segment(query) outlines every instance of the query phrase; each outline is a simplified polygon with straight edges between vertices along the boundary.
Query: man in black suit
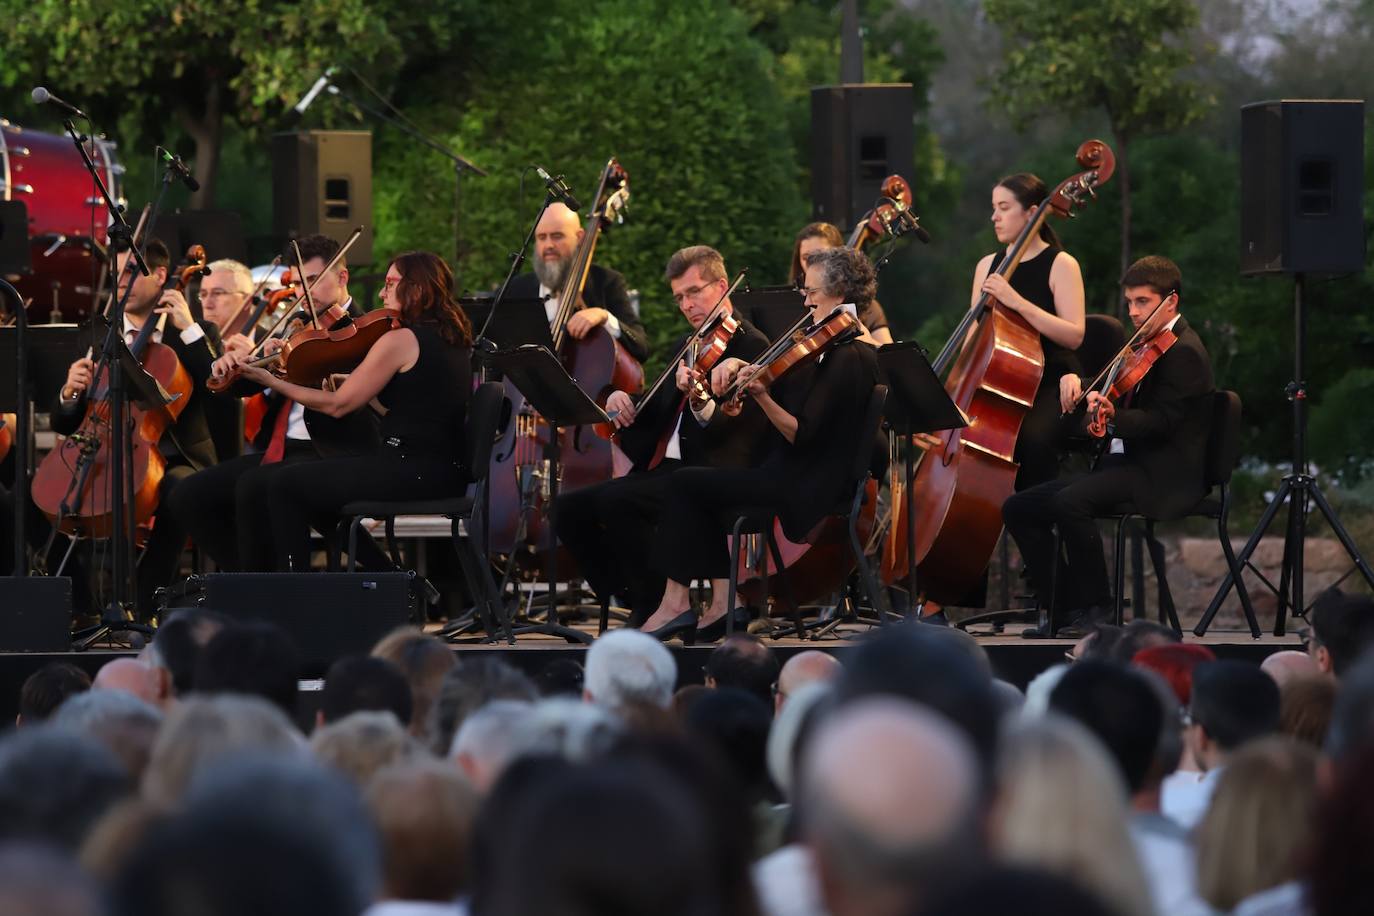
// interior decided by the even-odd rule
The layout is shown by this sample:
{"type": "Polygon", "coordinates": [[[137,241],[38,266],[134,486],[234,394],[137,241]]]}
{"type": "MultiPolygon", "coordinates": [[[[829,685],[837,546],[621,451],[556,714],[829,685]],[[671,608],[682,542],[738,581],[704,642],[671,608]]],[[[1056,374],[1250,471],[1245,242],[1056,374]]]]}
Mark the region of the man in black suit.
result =
{"type": "MultiPolygon", "coordinates": [[[[179,488],[169,507],[197,544],[225,571],[268,571],[274,569],[275,557],[265,522],[269,481],[277,468],[324,457],[366,453],[378,447],[376,425],[367,410],[336,419],[306,408],[295,402],[269,392],[266,412],[249,452],[195,474],[179,488]]],[[[343,259],[321,277],[321,273],[339,250],[339,242],[322,235],[311,235],[298,240],[307,283],[315,283],[311,294],[319,311],[338,304],[354,318],[362,314],[348,293],[348,267],[343,259]]],[[[261,394],[259,386],[242,382],[217,397],[248,397],[261,394]]],[[[226,341],[226,349],[251,349],[252,341],[237,335],[226,341]]],[[[263,349],[269,353],[275,348],[270,341],[263,349]]],[[[370,558],[375,566],[376,553],[369,551],[370,558]]],[[[366,538],[363,549],[374,545],[366,538]]],[[[218,372],[224,364],[217,362],[214,368],[218,372]]]]}
{"type": "MultiPolygon", "coordinates": [[[[585,234],[579,223],[577,213],[559,201],[548,206],[536,229],[533,273],[518,275],[511,283],[507,296],[522,299],[544,298],[548,320],[554,320],[571,269],[575,250],[585,234]]],[[[592,263],[582,293],[583,307],[575,311],[567,322],[567,333],[575,339],[581,339],[602,326],[635,359],[641,362],[648,356],[647,336],[642,324],[630,305],[625,278],[617,272],[592,263]]]]}
{"type": "MultiPolygon", "coordinates": [[[[682,466],[748,467],[768,440],[762,412],[752,403],[737,416],[725,416],[694,382],[685,361],[637,411],[629,394],[618,390],[610,395],[605,406],[618,429],[617,441],[634,466],[629,475],[560,495],[557,510],[557,534],[576,559],[585,579],[601,599],[620,592],[632,607],[631,626],[641,625],[660,603],[666,577],[650,566],[650,546],[662,509],[668,477],[682,466]]],[[[665,272],[675,300],[694,331],[700,329],[719,301],[721,316],[733,315],[733,306],[726,295],[729,285],[722,257],[715,249],[702,245],[681,249],[670,258],[665,272]]],[[[741,318],[722,355],[751,361],[767,348],[767,338],[741,318]]],[[[679,351],[687,339],[687,335],[675,342],[673,353],[679,351]]]]}
{"type": "MultiPolygon", "coordinates": [[[[187,531],[165,509],[179,485],[197,470],[215,464],[216,452],[204,412],[205,385],[213,361],[219,354],[218,330],[212,325],[197,323],[183,294],[174,289],[164,289],[171,261],[166,246],[157,239],[149,239],[144,257],[152,273],[139,276],[128,252],[121,254],[117,263],[118,293],[121,297],[132,283],[124,318],[125,341],[131,343],[147,322],[158,322],[150,340],[169,346],[194,382],[193,392],[174,424],[168,427],[157,447],[168,464],[159,488],[159,509],[153,532],[137,567],[137,609],[141,618],[152,613],[154,590],[167,584],[175,573],[187,531]]],[[[76,431],[84,417],[88,391],[93,381],[95,366],[90,357],[73,362],[52,414],[52,429],[66,436],[76,431]]]]}
{"type": "MultiPolygon", "coordinates": [[[[1146,340],[1169,329],[1177,338],[1138,385],[1114,404],[1095,391],[1086,397],[1086,411],[1099,410],[1107,422],[1105,451],[1093,471],[1048,482],[1013,495],[1002,507],[1006,528],[1019,545],[1040,601],[1050,601],[1054,527],[1060,531],[1069,570],[1060,580],[1067,606],[1075,610],[1069,626],[1080,630],[1108,618],[1112,597],[1096,516],[1117,510],[1144,511],[1160,521],[1181,517],[1205,495],[1204,468],[1214,386],[1209,356],[1197,334],[1180,315],[1181,272],[1169,259],[1152,255],[1132,264],[1121,282],[1131,318],[1137,329],[1149,322],[1146,340]]],[[[1084,381],[1076,376],[1065,376],[1060,387],[1067,403],[1077,399],[1084,381]]],[[[1027,636],[1047,636],[1038,629],[1025,632],[1027,636]]]]}

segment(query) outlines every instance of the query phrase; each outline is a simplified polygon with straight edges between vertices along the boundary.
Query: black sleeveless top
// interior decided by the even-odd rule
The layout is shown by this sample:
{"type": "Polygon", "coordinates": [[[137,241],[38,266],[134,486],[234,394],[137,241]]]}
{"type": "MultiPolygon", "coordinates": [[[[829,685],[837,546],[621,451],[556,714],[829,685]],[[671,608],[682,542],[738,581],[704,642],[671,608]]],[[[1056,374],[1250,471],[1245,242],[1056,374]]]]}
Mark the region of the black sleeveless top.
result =
{"type": "Polygon", "coordinates": [[[464,431],[468,401],[472,390],[471,347],[450,345],[443,340],[432,323],[409,325],[419,344],[419,358],[408,371],[396,373],[378,395],[378,401],[389,411],[381,418],[379,431],[384,447],[398,448],[400,455],[408,459],[436,460],[446,463],[461,463],[466,449],[464,431]]]}
{"type": "MultiPolygon", "coordinates": [[[[1035,257],[1020,261],[1010,281],[1011,287],[1019,294],[1042,309],[1052,314],[1057,314],[1049,279],[1054,261],[1063,249],[1055,245],[1051,245],[1035,257]]],[[[1057,388],[1059,379],[1063,374],[1080,370],[1075,352],[1058,344],[1041,334],[1040,336],[1045,365],[1041,385],[1052,384],[1057,388]]],[[[989,275],[997,270],[1006,255],[1004,249],[995,253],[989,268],[989,275]]]]}

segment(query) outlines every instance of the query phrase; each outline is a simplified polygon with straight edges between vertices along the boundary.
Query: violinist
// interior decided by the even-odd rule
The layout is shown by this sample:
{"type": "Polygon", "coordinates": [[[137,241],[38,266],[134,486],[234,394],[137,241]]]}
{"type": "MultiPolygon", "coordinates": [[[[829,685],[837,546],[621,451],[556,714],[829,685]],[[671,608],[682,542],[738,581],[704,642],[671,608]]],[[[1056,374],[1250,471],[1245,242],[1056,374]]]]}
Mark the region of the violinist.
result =
{"type": "MultiPolygon", "coordinates": [[[[366,410],[338,420],[269,389],[265,415],[249,452],[197,473],[180,488],[172,507],[199,547],[224,571],[271,571],[277,564],[271,541],[253,521],[264,516],[270,478],[283,466],[330,456],[363,454],[375,450],[378,441],[375,422],[366,410]]],[[[307,281],[315,284],[311,295],[319,312],[336,305],[355,318],[362,314],[348,292],[348,269],[343,259],[321,277],[321,273],[341,248],[337,240],[321,235],[310,235],[297,240],[307,281]]],[[[214,364],[213,373],[223,375],[252,349],[253,342],[240,334],[225,341],[226,356],[214,364]]],[[[243,380],[215,398],[225,402],[262,393],[264,386],[243,380]]],[[[281,342],[270,339],[263,347],[268,353],[278,348],[281,342]]],[[[218,271],[202,282],[202,289],[217,281],[218,271]]]]}
{"type": "MultiPolygon", "coordinates": [[[[789,282],[799,287],[804,283],[805,268],[813,254],[818,251],[845,246],[845,240],[838,228],[827,222],[814,222],[802,228],[794,241],[789,278],[789,282]]],[[[857,316],[866,331],[865,340],[875,346],[880,346],[894,342],[886,314],[875,297],[857,316]]]]}
{"type": "MultiPolygon", "coordinates": [[[[127,251],[120,254],[117,262],[118,294],[121,298],[132,284],[124,317],[125,343],[132,342],[147,321],[159,322],[159,329],[153,330],[151,340],[169,345],[196,385],[188,404],[157,445],[168,464],[159,487],[159,506],[166,506],[180,485],[197,470],[214,465],[217,455],[204,412],[205,384],[218,351],[218,331],[211,323],[197,323],[183,294],[173,288],[164,290],[171,260],[166,246],[158,239],[149,239],[143,256],[152,273],[143,277],[127,251]]],[[[139,616],[145,618],[153,612],[153,596],[156,588],[166,585],[175,573],[187,532],[170,512],[159,512],[148,545],[138,564],[136,600],[139,616]]],[[[94,380],[95,362],[83,357],[72,364],[51,415],[52,430],[66,436],[76,431],[84,416],[88,391],[94,380]]]]}
{"type": "MultiPolygon", "coordinates": [[[[465,448],[462,431],[472,385],[470,324],[454,299],[452,271],[440,257],[426,252],[410,252],[396,256],[388,265],[380,295],[383,306],[398,314],[401,326],[382,335],[360,364],[336,390],[310,388],[288,382],[263,368],[243,365],[246,379],[271,389],[312,410],[337,418],[357,413],[372,404],[385,411],[380,424],[381,447],[369,455],[327,458],[288,465],[271,475],[265,509],[270,517],[270,532],[279,571],[307,571],[310,567],[310,527],[324,517],[335,520],[341,507],[355,500],[402,500],[461,496],[469,477],[461,463],[465,448]]],[[[239,355],[231,355],[231,362],[245,363],[239,355]]]]}
{"type": "MultiPolygon", "coordinates": [[[[673,471],[682,466],[748,467],[765,437],[767,423],[756,405],[748,405],[738,416],[726,416],[697,382],[706,381],[683,360],[648,401],[637,409],[629,393],[613,391],[606,403],[607,412],[614,411],[619,444],[634,464],[628,475],[559,495],[556,530],[562,543],[572,552],[587,582],[601,599],[623,594],[631,609],[630,626],[640,626],[658,606],[664,590],[664,576],[651,566],[649,553],[655,527],[659,524],[668,481],[673,471]]],[[[670,257],[665,271],[674,299],[695,333],[713,313],[732,317],[734,310],[728,295],[729,284],[722,256],[714,249],[702,244],[681,249],[670,257]]],[[[768,340],[742,318],[724,350],[724,358],[754,359],[767,348],[768,340]]],[[[677,341],[672,352],[681,350],[688,337],[677,341]]]]}
{"type": "Polygon", "coordinates": [[[985,291],[1027,321],[1040,334],[1044,357],[1043,378],[1017,436],[1014,457],[1019,465],[1015,486],[1017,491],[1054,479],[1059,474],[1059,455],[1066,435],[1061,419],[1060,377],[1078,370],[1079,364],[1074,352],[1082,342],[1085,330],[1084,287],[1078,262],[1062,248],[1056,233],[1048,224],[1030,241],[1010,281],[995,272],[1036,208],[1049,196],[1044,182],[1033,174],[1021,173],[1004,178],[992,189],[992,221],[997,241],[1007,249],[982,257],[975,270],[971,296],[974,304],[985,291]]]}
{"type": "MultiPolygon", "coordinates": [[[[1121,282],[1131,319],[1137,329],[1144,328],[1141,344],[1168,330],[1177,338],[1151,367],[1142,381],[1116,404],[1095,390],[1086,394],[1083,424],[1095,410],[1105,424],[1105,453],[1092,472],[1053,480],[1014,494],[1002,507],[1006,528],[1019,546],[1039,598],[1046,603],[1050,598],[1054,534],[1057,525],[1067,559],[1069,574],[1060,578],[1071,633],[1111,618],[1112,597],[1096,516],[1105,512],[1144,511],[1160,521],[1180,517],[1205,495],[1204,464],[1214,386],[1210,359],[1200,339],[1179,312],[1182,283],[1179,267],[1165,257],[1148,256],[1133,263],[1121,282]]],[[[1063,380],[1065,394],[1077,400],[1084,380],[1074,375],[1063,380]]],[[[1034,628],[1024,634],[1029,637],[1048,635],[1034,628]]]]}
{"type": "MultiPolygon", "coordinates": [[[[251,349],[252,342],[241,334],[226,335],[224,331],[242,308],[247,308],[254,285],[250,269],[236,260],[222,259],[207,264],[208,273],[201,279],[197,296],[204,320],[220,329],[221,346],[224,351],[235,349],[251,349]]],[[[204,405],[206,416],[221,464],[239,456],[243,447],[243,409],[236,400],[220,397],[208,397],[204,405]]]]}
{"type": "MultiPolygon", "coordinates": [[[[559,201],[547,207],[536,228],[533,274],[522,274],[513,279],[508,292],[511,298],[544,299],[547,318],[552,322],[557,313],[564,286],[569,277],[577,247],[585,233],[578,220],[578,214],[559,201]]],[[[632,357],[641,362],[648,356],[647,336],[643,326],[630,304],[625,278],[615,271],[594,263],[590,267],[582,296],[585,307],[578,309],[567,322],[567,331],[574,339],[580,339],[602,325],[632,357]]]]}
{"type": "MultiPolygon", "coordinates": [[[[879,377],[875,350],[851,335],[837,340],[814,361],[782,379],[775,392],[764,384],[751,365],[738,358],[723,359],[713,370],[712,389],[720,397],[737,381],[748,381],[747,390],[776,432],[775,447],[760,465],[751,469],[683,468],[673,473],[654,545],[654,562],[668,577],[663,600],[643,629],[664,640],[679,635],[687,641],[717,639],[726,629],[726,589],[715,588],[710,605],[699,621],[690,606],[689,584],[697,577],[722,581],[729,576],[728,543],[730,510],[745,507],[775,508],[787,537],[799,541],[833,509],[847,485],[866,408],[879,377]]],[[[819,322],[840,307],[854,314],[870,303],[876,291],[876,273],[865,255],[846,247],[814,253],[804,274],[806,300],[813,322],[819,322]]]]}

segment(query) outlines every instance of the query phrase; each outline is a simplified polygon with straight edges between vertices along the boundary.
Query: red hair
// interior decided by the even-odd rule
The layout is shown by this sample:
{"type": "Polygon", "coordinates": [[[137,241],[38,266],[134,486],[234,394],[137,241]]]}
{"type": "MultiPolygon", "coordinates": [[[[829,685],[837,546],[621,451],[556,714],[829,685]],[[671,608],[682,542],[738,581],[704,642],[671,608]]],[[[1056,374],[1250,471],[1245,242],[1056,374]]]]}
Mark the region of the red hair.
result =
{"type": "Polygon", "coordinates": [[[1167,681],[1182,706],[1188,706],[1191,696],[1193,670],[1200,664],[1216,660],[1215,654],[1205,646],[1193,644],[1174,643],[1145,648],[1137,652],[1131,660],[1132,664],[1158,673],[1167,681]]]}
{"type": "Polygon", "coordinates": [[[387,267],[395,266],[401,275],[395,294],[400,307],[402,323],[408,325],[429,322],[437,323],[439,335],[448,343],[458,345],[470,344],[472,340],[471,324],[454,299],[452,271],[443,259],[429,252],[412,251],[398,255],[391,260],[387,267]]]}

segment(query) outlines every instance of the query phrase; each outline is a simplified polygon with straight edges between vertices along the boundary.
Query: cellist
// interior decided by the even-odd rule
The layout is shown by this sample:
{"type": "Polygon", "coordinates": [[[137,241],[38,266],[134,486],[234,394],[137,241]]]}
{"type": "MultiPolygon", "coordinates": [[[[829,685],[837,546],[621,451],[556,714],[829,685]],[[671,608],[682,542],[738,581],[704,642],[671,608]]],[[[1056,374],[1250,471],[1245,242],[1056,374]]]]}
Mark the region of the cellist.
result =
{"type": "MultiPolygon", "coordinates": [[[[159,505],[165,507],[179,485],[197,470],[214,465],[217,456],[203,407],[207,394],[203,387],[219,348],[218,330],[211,324],[196,322],[184,295],[175,289],[165,289],[171,257],[163,242],[150,238],[143,255],[151,274],[140,276],[129,252],[121,252],[117,264],[117,294],[122,297],[132,283],[124,317],[125,342],[132,342],[146,322],[166,320],[162,329],[152,331],[152,341],[168,344],[193,380],[196,389],[174,424],[167,429],[157,447],[168,463],[159,488],[159,505]]],[[[169,583],[176,570],[187,533],[171,512],[159,511],[148,545],[138,563],[136,604],[140,619],[152,614],[154,590],[169,583]]],[[[74,361],[52,411],[52,430],[66,436],[77,430],[84,416],[88,390],[94,379],[95,363],[88,357],[74,361]]]]}
{"type": "MultiPolygon", "coordinates": [[[[1013,494],[1002,507],[1005,526],[1018,545],[1041,603],[1049,603],[1054,561],[1054,527],[1058,527],[1070,573],[1059,580],[1067,591],[1062,603],[1071,610],[1061,634],[1080,633],[1111,616],[1112,598],[1096,515],[1109,511],[1143,510],[1161,521],[1179,517],[1205,495],[1204,463],[1214,387],[1211,364],[1204,344],[1179,313],[1182,282],[1180,269],[1166,257],[1152,256],[1137,260],[1121,278],[1131,321],[1139,330],[1153,314],[1141,342],[1169,330],[1177,339],[1119,405],[1093,390],[1086,395],[1084,423],[1095,410],[1106,425],[1106,451],[1092,472],[1059,478],[1013,494]]],[[[1082,392],[1082,378],[1064,376],[1064,393],[1071,402],[1082,392]]],[[[1024,634],[1029,637],[1049,635],[1033,628],[1024,634]]]]}

